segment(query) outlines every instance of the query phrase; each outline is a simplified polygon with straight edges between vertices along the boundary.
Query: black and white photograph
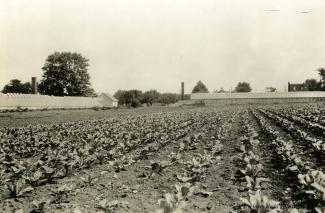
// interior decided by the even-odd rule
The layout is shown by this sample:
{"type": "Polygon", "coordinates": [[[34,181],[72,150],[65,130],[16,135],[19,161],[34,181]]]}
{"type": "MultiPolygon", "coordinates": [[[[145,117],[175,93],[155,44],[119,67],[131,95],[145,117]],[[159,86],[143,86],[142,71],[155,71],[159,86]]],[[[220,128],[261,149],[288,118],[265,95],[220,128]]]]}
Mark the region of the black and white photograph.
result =
{"type": "Polygon", "coordinates": [[[0,213],[228,213],[325,213],[325,0],[319,0],[0,0],[0,213]]]}

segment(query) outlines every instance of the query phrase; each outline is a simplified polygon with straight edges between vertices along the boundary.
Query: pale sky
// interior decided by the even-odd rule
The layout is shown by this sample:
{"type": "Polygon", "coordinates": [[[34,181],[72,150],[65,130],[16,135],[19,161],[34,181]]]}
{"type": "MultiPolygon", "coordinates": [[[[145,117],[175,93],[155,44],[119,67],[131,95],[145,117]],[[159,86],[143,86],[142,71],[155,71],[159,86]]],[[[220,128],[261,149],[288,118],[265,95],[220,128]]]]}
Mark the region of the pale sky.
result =
{"type": "Polygon", "coordinates": [[[288,81],[299,83],[308,78],[318,78],[316,68],[325,67],[325,0],[319,0],[19,0],[0,0],[0,89],[14,77],[28,82],[33,75],[40,80],[43,72],[41,69],[48,55],[58,51],[66,51],[77,52],[88,58],[90,64],[89,71],[93,88],[98,92],[109,92],[113,94],[117,89],[138,89],[143,90],[156,89],[161,92],[180,92],[180,82],[184,80],[186,92],[190,93],[195,84],[199,80],[203,81],[211,91],[223,87],[227,90],[235,87],[239,81],[248,81],[256,92],[263,91],[266,86],[272,86],[283,91],[288,81]],[[300,13],[306,10],[310,13],[300,13]]]}

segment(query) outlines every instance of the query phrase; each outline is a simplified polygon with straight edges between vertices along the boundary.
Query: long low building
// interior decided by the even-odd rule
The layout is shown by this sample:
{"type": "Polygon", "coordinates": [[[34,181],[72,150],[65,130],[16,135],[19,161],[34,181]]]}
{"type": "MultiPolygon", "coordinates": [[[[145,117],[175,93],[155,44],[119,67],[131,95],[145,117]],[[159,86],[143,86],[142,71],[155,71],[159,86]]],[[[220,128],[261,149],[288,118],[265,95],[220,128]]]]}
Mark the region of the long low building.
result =
{"type": "Polygon", "coordinates": [[[325,101],[325,92],[319,91],[313,91],[311,92],[307,91],[302,92],[279,92],[257,93],[250,93],[252,92],[246,93],[194,93],[190,95],[191,99],[190,103],[200,103],[204,102],[206,104],[223,104],[252,103],[278,103],[297,102],[301,103],[314,102],[325,101]]]}
{"type": "Polygon", "coordinates": [[[20,94],[12,93],[6,94],[0,93],[0,110],[7,109],[14,109],[18,107],[26,108],[30,109],[57,108],[81,108],[104,107],[117,107],[118,103],[118,100],[109,94],[104,92],[97,97],[87,97],[65,96],[61,97],[35,94],[20,94]]]}

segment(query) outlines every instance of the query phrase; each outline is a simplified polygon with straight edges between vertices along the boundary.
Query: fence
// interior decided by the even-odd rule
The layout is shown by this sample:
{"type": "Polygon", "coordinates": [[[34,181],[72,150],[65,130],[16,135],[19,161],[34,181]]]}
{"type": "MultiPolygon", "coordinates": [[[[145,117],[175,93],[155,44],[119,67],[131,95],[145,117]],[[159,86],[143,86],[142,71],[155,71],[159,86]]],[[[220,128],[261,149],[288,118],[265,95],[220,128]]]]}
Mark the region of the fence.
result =
{"type": "Polygon", "coordinates": [[[112,100],[106,100],[106,97],[101,96],[97,97],[76,97],[68,96],[62,97],[42,95],[26,94],[13,94],[15,93],[8,94],[4,94],[0,93],[0,109],[14,109],[18,107],[33,109],[48,108],[81,108],[104,107],[111,107],[116,106],[112,102],[112,100]]]}

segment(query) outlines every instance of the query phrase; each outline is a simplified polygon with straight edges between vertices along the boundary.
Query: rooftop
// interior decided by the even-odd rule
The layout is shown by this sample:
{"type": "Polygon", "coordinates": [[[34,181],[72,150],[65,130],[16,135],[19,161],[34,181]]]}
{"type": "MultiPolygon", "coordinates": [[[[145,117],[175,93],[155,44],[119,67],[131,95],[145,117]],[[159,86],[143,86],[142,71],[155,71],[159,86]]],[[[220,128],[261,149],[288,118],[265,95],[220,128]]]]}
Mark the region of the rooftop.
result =
{"type": "Polygon", "coordinates": [[[302,91],[300,92],[272,92],[254,93],[250,92],[234,93],[192,93],[191,95],[191,99],[193,100],[208,99],[238,99],[259,98],[304,98],[321,97],[325,97],[325,92],[321,91],[302,91]]]}

